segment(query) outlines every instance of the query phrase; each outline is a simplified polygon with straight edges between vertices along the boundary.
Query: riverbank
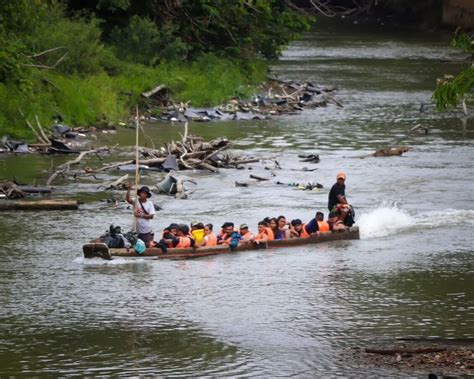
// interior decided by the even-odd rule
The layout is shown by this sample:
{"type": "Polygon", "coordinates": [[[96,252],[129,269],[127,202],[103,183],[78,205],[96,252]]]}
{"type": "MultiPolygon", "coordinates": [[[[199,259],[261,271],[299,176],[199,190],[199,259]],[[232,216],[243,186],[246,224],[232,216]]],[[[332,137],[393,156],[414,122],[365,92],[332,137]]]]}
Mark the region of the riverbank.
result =
{"type": "Polygon", "coordinates": [[[261,59],[250,63],[241,63],[207,53],[194,62],[172,62],[153,67],[117,61],[113,62],[114,66],[110,73],[105,71],[92,75],[69,75],[52,71],[37,70],[32,73],[31,81],[32,91],[26,92],[12,83],[0,83],[0,135],[8,134],[17,138],[33,138],[32,133],[25,120],[33,121],[37,115],[42,125],[52,125],[55,118],[61,119],[63,123],[73,126],[99,126],[116,125],[129,119],[130,109],[136,104],[144,104],[144,99],[139,95],[163,83],[169,88],[172,99],[177,102],[187,102],[196,107],[216,105],[232,97],[249,98],[257,85],[265,80],[267,69],[267,63],[261,59]]]}

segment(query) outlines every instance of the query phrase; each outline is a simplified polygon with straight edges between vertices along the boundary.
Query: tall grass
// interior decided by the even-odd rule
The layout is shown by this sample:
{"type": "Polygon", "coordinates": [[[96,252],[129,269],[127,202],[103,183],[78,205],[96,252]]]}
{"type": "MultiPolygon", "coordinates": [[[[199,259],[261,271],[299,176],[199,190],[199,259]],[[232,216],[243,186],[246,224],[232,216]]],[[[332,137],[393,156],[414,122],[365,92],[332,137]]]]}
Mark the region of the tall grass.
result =
{"type": "Polygon", "coordinates": [[[251,95],[256,84],[264,80],[267,67],[264,61],[256,61],[250,67],[211,55],[205,55],[193,63],[171,62],[154,67],[122,62],[114,62],[114,76],[103,71],[96,74],[85,75],[60,73],[54,71],[36,70],[32,76],[32,89],[28,91],[20,90],[15,84],[0,82],[0,136],[6,134],[22,138],[32,137],[26,125],[25,118],[33,121],[37,114],[44,126],[51,125],[55,116],[60,115],[68,125],[88,126],[103,123],[116,123],[127,118],[131,107],[141,102],[140,93],[163,83],[170,88],[174,101],[190,101],[192,106],[214,106],[234,96],[247,97],[251,95]],[[20,109],[24,113],[25,117],[21,116],[20,109]]]}

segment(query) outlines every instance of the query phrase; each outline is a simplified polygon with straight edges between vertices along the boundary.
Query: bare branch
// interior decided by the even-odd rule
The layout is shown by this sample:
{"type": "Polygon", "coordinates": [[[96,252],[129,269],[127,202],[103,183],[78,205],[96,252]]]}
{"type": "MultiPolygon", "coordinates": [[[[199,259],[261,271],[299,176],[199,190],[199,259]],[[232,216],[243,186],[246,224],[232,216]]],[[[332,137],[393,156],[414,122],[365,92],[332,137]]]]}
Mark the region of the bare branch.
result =
{"type": "Polygon", "coordinates": [[[45,50],[45,51],[31,55],[26,55],[26,57],[31,58],[35,58],[51,52],[58,50],[68,48],[64,46],[60,46],[58,47],[57,47],[45,50]]]}

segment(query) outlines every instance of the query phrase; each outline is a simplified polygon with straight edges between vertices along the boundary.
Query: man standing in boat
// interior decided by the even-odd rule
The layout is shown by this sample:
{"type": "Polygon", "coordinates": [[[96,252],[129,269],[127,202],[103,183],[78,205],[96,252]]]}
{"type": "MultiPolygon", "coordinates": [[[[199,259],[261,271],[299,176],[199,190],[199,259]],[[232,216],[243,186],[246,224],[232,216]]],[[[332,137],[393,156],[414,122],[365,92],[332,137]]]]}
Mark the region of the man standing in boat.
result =
{"type": "Polygon", "coordinates": [[[137,192],[136,204],[131,198],[130,189],[131,191],[131,183],[127,187],[126,201],[130,204],[134,206],[134,215],[136,219],[136,231],[138,234],[138,238],[142,240],[145,243],[146,247],[152,247],[152,243],[154,238],[150,220],[154,218],[155,210],[153,203],[148,199],[152,196],[149,188],[146,186],[141,187],[137,192]]]}
{"type": "Polygon", "coordinates": [[[354,223],[353,208],[348,202],[346,198],[345,191],[345,186],[346,174],[342,171],[337,174],[337,181],[332,187],[329,193],[328,204],[328,208],[330,212],[337,211],[340,215],[340,219],[345,225],[351,227],[354,223]]]}

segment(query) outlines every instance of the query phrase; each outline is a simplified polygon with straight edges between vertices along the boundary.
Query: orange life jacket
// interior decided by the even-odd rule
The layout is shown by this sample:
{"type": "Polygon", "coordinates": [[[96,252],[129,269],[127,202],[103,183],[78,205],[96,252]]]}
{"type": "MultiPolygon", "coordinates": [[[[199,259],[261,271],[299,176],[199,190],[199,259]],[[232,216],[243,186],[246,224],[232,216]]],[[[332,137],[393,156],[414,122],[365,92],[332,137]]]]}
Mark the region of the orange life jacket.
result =
{"type": "Polygon", "coordinates": [[[176,244],[176,248],[186,248],[191,247],[191,241],[190,237],[178,237],[179,241],[177,245],[176,244]]]}
{"type": "Polygon", "coordinates": [[[306,228],[306,224],[303,224],[302,227],[302,229],[299,236],[301,238],[309,238],[310,236],[311,235],[307,232],[306,228]]]}
{"type": "Polygon", "coordinates": [[[274,236],[273,231],[269,228],[265,228],[263,232],[257,234],[256,238],[255,236],[255,241],[258,241],[263,240],[266,238],[267,241],[271,241],[274,240],[274,236]]]}
{"type": "Polygon", "coordinates": [[[266,229],[265,227],[265,230],[267,234],[268,241],[271,241],[275,239],[273,231],[271,228],[267,227],[266,229]]]}
{"type": "Polygon", "coordinates": [[[249,231],[248,232],[241,236],[244,241],[249,241],[253,239],[254,238],[253,234],[249,231]]]}
{"type": "Polygon", "coordinates": [[[321,233],[325,233],[330,232],[330,228],[329,224],[325,221],[318,221],[318,228],[321,233]]]}
{"type": "Polygon", "coordinates": [[[205,246],[217,246],[217,236],[213,233],[215,232],[212,232],[208,235],[207,236],[208,238],[205,244],[205,246]]]}

